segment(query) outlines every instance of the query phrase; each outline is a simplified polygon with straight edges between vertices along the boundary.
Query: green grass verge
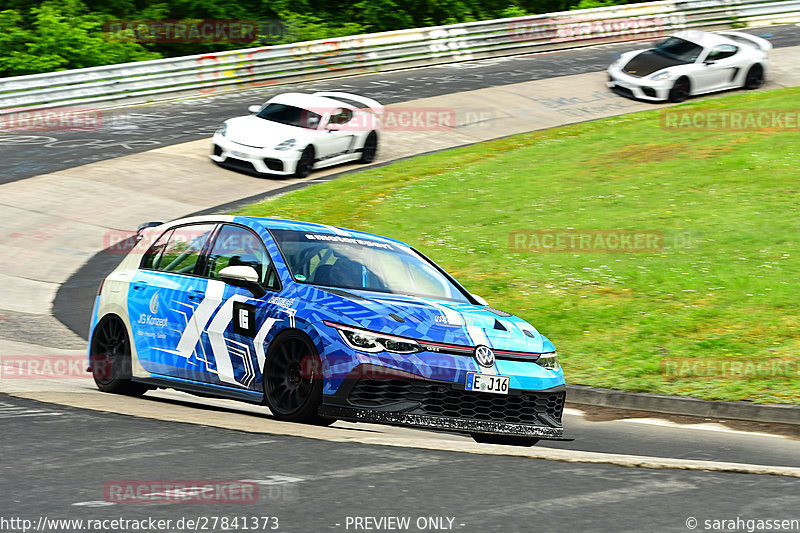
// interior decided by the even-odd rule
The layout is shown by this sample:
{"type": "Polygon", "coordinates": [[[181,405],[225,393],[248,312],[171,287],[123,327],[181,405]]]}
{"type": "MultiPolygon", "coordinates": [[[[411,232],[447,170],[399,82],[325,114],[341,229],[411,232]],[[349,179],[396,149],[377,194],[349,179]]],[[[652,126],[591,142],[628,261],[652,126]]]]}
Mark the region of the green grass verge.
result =
{"type": "MultiPolygon", "coordinates": [[[[471,291],[484,297],[493,305],[525,318],[556,343],[570,383],[633,391],[692,396],[705,399],[799,404],[800,292],[800,134],[789,131],[730,132],[666,131],[659,126],[662,109],[521,135],[408,160],[354,174],[247,207],[239,213],[327,223],[394,237],[413,244],[448,270],[471,291]],[[654,230],[664,233],[664,249],[651,253],[535,253],[511,251],[508,234],[516,230],[567,229],[585,230],[654,230]]],[[[674,108],[687,110],[796,109],[800,88],[760,93],[742,93],[674,108]]]]}

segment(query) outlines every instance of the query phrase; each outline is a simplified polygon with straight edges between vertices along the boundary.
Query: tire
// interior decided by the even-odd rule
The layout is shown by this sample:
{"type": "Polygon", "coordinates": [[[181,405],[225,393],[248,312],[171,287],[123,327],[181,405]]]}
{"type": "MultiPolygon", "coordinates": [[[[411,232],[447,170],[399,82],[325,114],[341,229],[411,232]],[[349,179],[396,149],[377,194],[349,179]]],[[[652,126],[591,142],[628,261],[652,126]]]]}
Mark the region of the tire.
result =
{"type": "Polygon", "coordinates": [[[271,343],[267,354],[263,372],[263,384],[265,401],[273,415],[278,420],[319,425],[329,425],[335,421],[318,416],[318,409],[321,403],[323,382],[319,356],[313,344],[306,335],[299,332],[290,332],[282,335],[271,343]]]}
{"type": "Polygon", "coordinates": [[[308,145],[303,151],[297,163],[294,175],[294,177],[302,179],[307,177],[313,169],[315,154],[314,146],[308,145]]]}
{"type": "Polygon", "coordinates": [[[103,319],[96,328],[91,342],[90,355],[90,363],[94,380],[98,389],[104,392],[140,396],[148,390],[147,386],[131,381],[132,371],[130,341],[124,324],[118,317],[112,316],[103,319]]]}
{"type": "Polygon", "coordinates": [[[480,434],[476,433],[471,435],[474,440],[479,443],[508,445],[528,447],[533,446],[540,440],[538,438],[507,435],[485,434],[480,434]]]}
{"type": "Polygon", "coordinates": [[[691,88],[689,79],[685,77],[680,77],[675,83],[669,93],[668,99],[670,102],[677,103],[685,101],[689,97],[691,88]]]}
{"type": "Polygon", "coordinates": [[[376,156],[378,145],[378,138],[376,132],[372,130],[368,135],[363,146],[359,163],[364,164],[372,163],[376,156]]]}
{"type": "Polygon", "coordinates": [[[755,90],[762,86],[764,82],[764,72],[763,67],[759,64],[754,64],[748,71],[746,75],[744,84],[743,88],[750,90],[755,90]]]}

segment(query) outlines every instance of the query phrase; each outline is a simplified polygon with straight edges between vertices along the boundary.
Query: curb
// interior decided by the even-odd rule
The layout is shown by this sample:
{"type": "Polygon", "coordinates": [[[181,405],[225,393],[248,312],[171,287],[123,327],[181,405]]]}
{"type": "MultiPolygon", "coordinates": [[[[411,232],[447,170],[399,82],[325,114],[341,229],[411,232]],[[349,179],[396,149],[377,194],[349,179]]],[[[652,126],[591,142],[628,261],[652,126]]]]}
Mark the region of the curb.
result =
{"type": "Polygon", "coordinates": [[[567,385],[567,401],[571,403],[605,407],[681,415],[783,424],[800,425],[800,406],[779,404],[775,405],[762,405],[745,402],[710,401],[692,398],[640,393],[630,393],[609,389],[603,389],[578,385],[567,385]]]}

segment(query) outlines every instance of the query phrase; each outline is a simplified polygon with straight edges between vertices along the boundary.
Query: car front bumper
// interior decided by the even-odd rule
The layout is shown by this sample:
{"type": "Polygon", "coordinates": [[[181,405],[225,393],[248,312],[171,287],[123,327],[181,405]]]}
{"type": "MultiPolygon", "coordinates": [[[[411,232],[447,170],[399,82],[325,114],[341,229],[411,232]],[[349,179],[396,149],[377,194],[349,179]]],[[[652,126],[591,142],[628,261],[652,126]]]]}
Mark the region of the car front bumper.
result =
{"type": "Polygon", "coordinates": [[[472,433],[493,434],[532,437],[545,440],[573,440],[564,436],[563,427],[551,427],[529,424],[498,422],[487,420],[466,419],[422,414],[391,412],[323,405],[319,410],[320,416],[348,421],[415,427],[429,429],[472,433]]]}
{"type": "Polygon", "coordinates": [[[257,173],[279,175],[290,175],[294,174],[301,152],[295,149],[283,150],[275,150],[271,148],[258,148],[237,143],[217,133],[212,137],[212,152],[208,157],[221,165],[257,173]]]}
{"type": "Polygon", "coordinates": [[[606,83],[607,87],[622,95],[632,98],[648,101],[666,101],[674,84],[674,80],[669,79],[658,81],[654,81],[648,77],[640,78],[627,74],[617,67],[610,67],[607,72],[608,76],[606,83]]]}
{"type": "Polygon", "coordinates": [[[564,385],[536,391],[513,389],[507,394],[467,391],[464,384],[430,379],[417,375],[395,371],[383,374],[388,369],[361,364],[347,377],[334,395],[323,395],[323,404],[318,412],[322,416],[344,420],[428,428],[437,430],[522,436],[556,440],[565,439],[561,420],[565,403],[566,389],[564,385]]]}

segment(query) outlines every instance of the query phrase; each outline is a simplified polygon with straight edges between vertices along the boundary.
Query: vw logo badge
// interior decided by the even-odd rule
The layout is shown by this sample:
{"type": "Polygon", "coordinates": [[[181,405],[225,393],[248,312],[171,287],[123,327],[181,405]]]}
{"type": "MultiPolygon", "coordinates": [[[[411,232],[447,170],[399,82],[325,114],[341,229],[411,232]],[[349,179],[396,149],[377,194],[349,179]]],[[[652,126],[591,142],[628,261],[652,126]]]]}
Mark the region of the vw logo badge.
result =
{"type": "Polygon", "coordinates": [[[487,367],[493,367],[495,360],[494,352],[486,346],[481,345],[476,347],[475,352],[475,358],[477,362],[480,366],[487,367]]]}

